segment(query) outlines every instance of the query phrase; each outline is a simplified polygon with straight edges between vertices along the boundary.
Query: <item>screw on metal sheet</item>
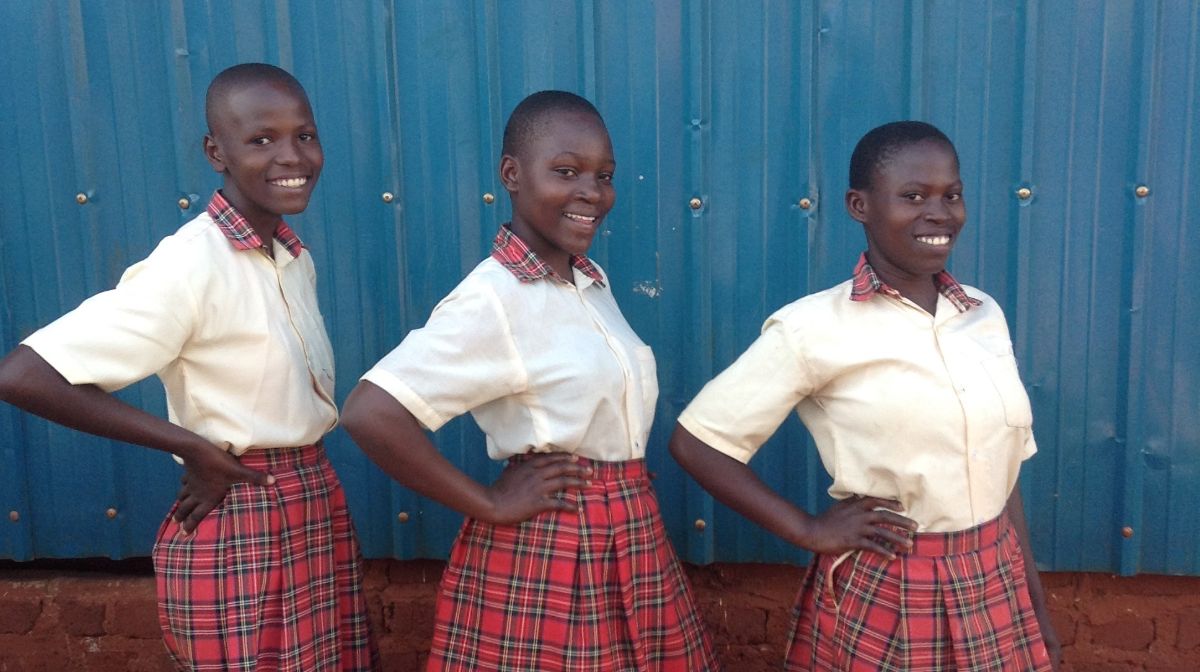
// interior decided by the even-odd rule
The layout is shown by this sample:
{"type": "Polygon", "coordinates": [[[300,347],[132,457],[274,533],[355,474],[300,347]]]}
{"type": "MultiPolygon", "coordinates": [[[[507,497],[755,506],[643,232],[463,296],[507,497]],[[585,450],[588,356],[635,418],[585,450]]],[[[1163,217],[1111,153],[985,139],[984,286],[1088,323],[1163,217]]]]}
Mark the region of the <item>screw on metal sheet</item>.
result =
{"type": "Polygon", "coordinates": [[[11,522],[18,522],[20,519],[20,514],[17,510],[13,510],[9,512],[8,517],[11,522]]]}
{"type": "Polygon", "coordinates": [[[188,210],[191,206],[191,202],[187,197],[182,197],[177,200],[178,207],[182,210],[188,210]]]}
{"type": "Polygon", "coordinates": [[[83,205],[89,202],[89,196],[84,192],[78,192],[75,197],[76,204],[83,205]]]}
{"type": "Polygon", "coordinates": [[[703,519],[697,519],[694,524],[695,529],[698,531],[703,531],[706,529],[707,525],[706,521],[703,519]]]}
{"type": "Polygon", "coordinates": [[[403,511],[398,514],[397,518],[400,523],[406,523],[410,520],[410,516],[407,512],[403,512],[403,511]]]}
{"type": "Polygon", "coordinates": [[[1018,189],[1017,188],[1016,193],[1017,197],[1022,200],[1028,200],[1032,195],[1032,190],[1027,187],[1022,187],[1018,189]]]}
{"type": "Polygon", "coordinates": [[[798,203],[799,207],[804,210],[807,210],[811,208],[813,204],[812,200],[808,198],[801,198],[798,203]]]}
{"type": "Polygon", "coordinates": [[[698,197],[692,197],[689,202],[689,207],[694,210],[697,210],[701,208],[704,202],[698,197]]]}
{"type": "Polygon", "coordinates": [[[1122,528],[1121,533],[1124,538],[1130,538],[1133,536],[1134,532],[1133,528],[1130,526],[1126,526],[1122,528]]]}
{"type": "Polygon", "coordinates": [[[384,191],[381,196],[382,201],[386,203],[391,203],[394,199],[394,193],[384,191]]]}
{"type": "Polygon", "coordinates": [[[118,512],[116,508],[111,507],[106,510],[105,514],[109,519],[113,519],[117,517],[118,512]]]}
{"type": "Polygon", "coordinates": [[[1144,185],[1138,185],[1135,189],[1135,193],[1137,197],[1141,198],[1145,198],[1150,194],[1150,190],[1148,186],[1144,185]]]}
{"type": "Polygon", "coordinates": [[[482,195],[482,199],[485,204],[491,204],[495,201],[495,197],[492,193],[488,192],[482,195]]]}

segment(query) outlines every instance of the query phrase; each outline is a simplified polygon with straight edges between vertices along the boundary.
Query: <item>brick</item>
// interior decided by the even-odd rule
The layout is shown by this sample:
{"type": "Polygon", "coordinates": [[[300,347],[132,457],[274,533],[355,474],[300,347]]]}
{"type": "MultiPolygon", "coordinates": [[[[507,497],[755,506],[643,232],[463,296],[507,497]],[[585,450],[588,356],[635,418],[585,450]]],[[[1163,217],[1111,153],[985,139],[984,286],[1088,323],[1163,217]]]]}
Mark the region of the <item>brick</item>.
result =
{"type": "Polygon", "coordinates": [[[0,599],[0,633],[23,634],[27,633],[31,630],[42,612],[43,602],[40,598],[29,596],[24,598],[10,597],[0,599]]]}
{"type": "Polygon", "coordinates": [[[1180,612],[1178,616],[1178,627],[1176,645],[1180,651],[1190,651],[1200,647],[1200,608],[1190,608],[1180,612]]]}
{"type": "Polygon", "coordinates": [[[1150,619],[1133,616],[1125,616],[1103,624],[1092,626],[1092,643],[1105,647],[1119,649],[1125,651],[1140,651],[1147,650],[1155,637],[1154,622],[1150,619]]]}
{"type": "Polygon", "coordinates": [[[56,601],[59,613],[58,619],[64,630],[70,634],[80,636],[96,636],[104,634],[103,626],[105,614],[105,608],[103,604],[67,598],[61,598],[56,601]]]}
{"type": "Polygon", "coordinates": [[[124,599],[112,602],[108,611],[108,618],[105,629],[108,634],[124,636],[136,639],[151,639],[158,640],[161,636],[161,629],[158,617],[156,599],[124,599]]]}

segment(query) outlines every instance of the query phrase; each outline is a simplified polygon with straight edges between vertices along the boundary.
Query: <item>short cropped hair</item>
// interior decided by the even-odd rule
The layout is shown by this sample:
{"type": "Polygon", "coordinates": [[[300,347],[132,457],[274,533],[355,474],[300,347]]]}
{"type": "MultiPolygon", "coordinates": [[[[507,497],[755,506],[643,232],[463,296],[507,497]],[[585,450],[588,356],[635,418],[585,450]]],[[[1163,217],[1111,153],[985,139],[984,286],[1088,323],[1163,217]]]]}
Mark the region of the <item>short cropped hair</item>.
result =
{"type": "Polygon", "coordinates": [[[557,113],[580,113],[592,115],[604,126],[603,118],[593,104],[581,96],[566,91],[544,90],[530,95],[520,102],[512,112],[506,124],[503,136],[502,154],[517,156],[522,152],[529,141],[544,124],[549,115],[557,113]]]}
{"type": "Polygon", "coordinates": [[[958,156],[953,144],[945,134],[933,125],[919,121],[896,121],[874,128],[863,136],[858,142],[851,156],[849,171],[849,185],[851,189],[867,189],[871,187],[875,171],[885,164],[899,151],[909,146],[927,141],[940,142],[950,149],[957,164],[958,156]]]}
{"type": "Polygon", "coordinates": [[[267,82],[275,82],[283,84],[292,89],[307,101],[307,95],[303,87],[295,77],[285,70],[273,65],[262,63],[242,63],[228,68],[220,72],[208,86],[205,105],[206,119],[210,134],[214,126],[214,118],[219,105],[226,97],[235,91],[252,84],[267,82]]]}

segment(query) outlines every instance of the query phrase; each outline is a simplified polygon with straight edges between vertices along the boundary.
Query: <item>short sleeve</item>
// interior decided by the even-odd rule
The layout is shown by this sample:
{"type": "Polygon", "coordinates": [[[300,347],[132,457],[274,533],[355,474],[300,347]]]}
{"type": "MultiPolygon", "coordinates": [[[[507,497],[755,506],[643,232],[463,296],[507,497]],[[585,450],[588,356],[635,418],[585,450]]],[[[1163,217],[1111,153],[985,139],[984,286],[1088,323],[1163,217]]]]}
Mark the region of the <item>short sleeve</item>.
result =
{"type": "Polygon", "coordinates": [[[175,360],[190,337],[196,322],[197,308],[188,263],[173,254],[179,247],[164,241],[151,256],[127,269],[116,288],[90,297],[74,310],[29,336],[23,343],[35,351],[72,384],[94,384],[111,393],[158,372],[175,360]]]}
{"type": "Polygon", "coordinates": [[[697,438],[717,450],[744,463],[749,461],[757,451],[775,432],[793,409],[810,391],[810,376],[803,360],[793,348],[785,325],[772,317],[764,326],[762,333],[734,363],[705,386],[679,417],[679,423],[697,438]]]}
{"type": "Polygon", "coordinates": [[[436,306],[425,326],[409,333],[401,343],[361,378],[382,388],[408,409],[427,429],[435,431],[451,419],[496,399],[519,392],[526,386],[527,377],[515,347],[508,320],[500,299],[492,288],[481,283],[464,283],[436,306]]]}

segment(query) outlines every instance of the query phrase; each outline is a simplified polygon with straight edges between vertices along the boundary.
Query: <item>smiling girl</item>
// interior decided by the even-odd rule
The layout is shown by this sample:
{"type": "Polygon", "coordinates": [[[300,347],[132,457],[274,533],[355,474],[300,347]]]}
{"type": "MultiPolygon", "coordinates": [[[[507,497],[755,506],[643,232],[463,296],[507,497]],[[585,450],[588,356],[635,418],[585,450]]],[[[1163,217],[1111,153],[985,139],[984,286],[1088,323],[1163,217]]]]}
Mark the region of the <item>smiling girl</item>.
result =
{"type": "Polygon", "coordinates": [[[425,326],[412,332],[367,374],[346,401],[342,423],[362,449],[395,480],[466,515],[441,583],[428,670],[495,671],[607,670],[700,672],[718,669],[687,584],[665,532],[643,459],[658,394],[654,355],[622,317],[603,271],[585,255],[614,200],[614,156],[606,127],[593,105],[574,94],[547,90],[527,97],[513,112],[506,127],[499,175],[512,201],[513,218],[494,238],[492,253],[437,305],[425,326]],[[469,411],[486,435],[488,456],[509,465],[491,486],[476,482],[439,454],[426,433],[469,411]]]}
{"type": "Polygon", "coordinates": [[[1029,400],[1020,381],[1004,316],[995,301],[980,290],[958,284],[944,268],[966,218],[957,154],[947,136],[922,122],[896,122],[871,130],[859,141],[851,160],[847,210],[865,228],[867,247],[849,280],[783,307],[767,320],[758,339],[729,368],[708,384],[682,414],[670,445],[674,457],[715,497],[788,542],[816,553],[797,603],[797,620],[787,656],[787,670],[1049,671],[1058,651],[1028,541],[1018,482],[1019,465],[1036,451],[1029,400]],[[837,501],[819,516],[805,512],[766,486],[746,464],[794,409],[809,430],[833,482],[828,493],[837,501]]]}

